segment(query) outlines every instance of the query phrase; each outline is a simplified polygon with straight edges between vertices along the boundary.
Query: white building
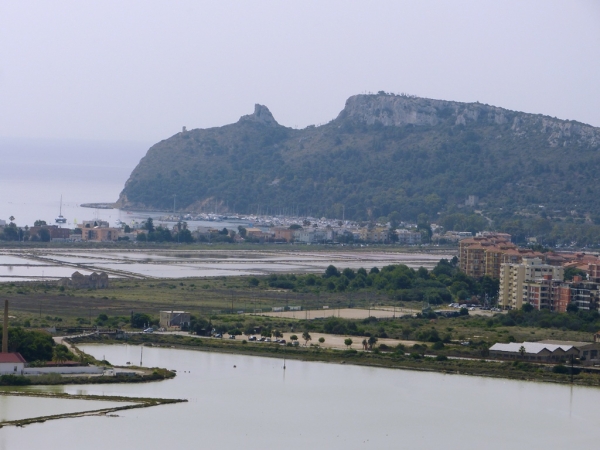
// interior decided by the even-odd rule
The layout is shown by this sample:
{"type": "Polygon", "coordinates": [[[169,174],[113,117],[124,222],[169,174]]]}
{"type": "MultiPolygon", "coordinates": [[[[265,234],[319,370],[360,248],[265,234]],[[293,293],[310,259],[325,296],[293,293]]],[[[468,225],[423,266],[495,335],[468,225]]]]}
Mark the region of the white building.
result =
{"type": "Polygon", "coordinates": [[[332,229],[326,228],[328,229],[299,229],[294,232],[294,240],[297,242],[309,244],[312,243],[319,243],[330,242],[334,240],[335,234],[332,229]]]}
{"type": "Polygon", "coordinates": [[[25,367],[26,362],[24,358],[18,353],[0,353],[0,375],[5,375],[9,374],[16,375],[22,375],[25,367]]]}

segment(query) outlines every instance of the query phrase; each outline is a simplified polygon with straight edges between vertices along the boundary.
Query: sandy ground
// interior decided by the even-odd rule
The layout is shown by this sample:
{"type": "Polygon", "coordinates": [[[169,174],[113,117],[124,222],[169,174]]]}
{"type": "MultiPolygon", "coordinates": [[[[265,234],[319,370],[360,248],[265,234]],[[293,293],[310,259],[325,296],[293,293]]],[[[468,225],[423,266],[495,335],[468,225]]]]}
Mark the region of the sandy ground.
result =
{"type": "MultiPolygon", "coordinates": [[[[347,308],[300,311],[268,312],[254,314],[257,315],[286,318],[291,319],[321,319],[331,317],[339,317],[347,319],[364,319],[369,317],[384,318],[389,318],[400,317],[407,314],[415,314],[421,311],[417,309],[401,308],[395,308],[391,307],[377,307],[377,309],[347,308]]],[[[476,315],[493,316],[494,312],[476,309],[468,312],[471,315],[476,315]]]]}
{"type": "Polygon", "coordinates": [[[258,313],[258,315],[295,319],[315,319],[331,317],[339,317],[347,319],[364,319],[369,317],[386,318],[400,317],[405,314],[413,314],[419,311],[405,308],[385,308],[370,309],[350,308],[297,311],[274,312],[258,313]]]}
{"type": "MultiPolygon", "coordinates": [[[[308,345],[312,344],[320,346],[324,348],[341,349],[345,349],[349,348],[344,343],[345,339],[350,338],[353,342],[351,346],[352,349],[361,350],[363,349],[362,344],[363,339],[369,339],[361,336],[346,336],[317,333],[310,333],[312,339],[308,343],[308,345]],[[326,341],[322,344],[317,340],[322,336],[326,341]]],[[[417,341],[408,341],[392,339],[385,339],[379,338],[376,345],[385,344],[391,347],[394,347],[400,343],[404,344],[408,347],[414,345],[417,341]]],[[[284,338],[287,342],[291,342],[290,337],[293,334],[297,334],[301,347],[306,343],[302,338],[302,331],[293,333],[289,332],[283,333],[284,338]]]]}

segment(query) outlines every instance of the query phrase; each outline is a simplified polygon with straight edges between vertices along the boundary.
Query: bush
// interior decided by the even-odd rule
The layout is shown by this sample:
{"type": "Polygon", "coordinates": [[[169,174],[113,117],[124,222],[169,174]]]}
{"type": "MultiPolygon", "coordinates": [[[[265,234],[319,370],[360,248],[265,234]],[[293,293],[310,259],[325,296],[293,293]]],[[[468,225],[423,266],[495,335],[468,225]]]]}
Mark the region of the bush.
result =
{"type": "Polygon", "coordinates": [[[31,380],[27,377],[18,375],[14,375],[10,374],[11,375],[4,375],[0,376],[0,385],[5,386],[20,386],[27,385],[31,384],[31,380]]]}
{"type": "Polygon", "coordinates": [[[432,345],[432,349],[435,350],[440,350],[444,348],[445,346],[443,342],[441,341],[437,341],[432,345]]]}
{"type": "Polygon", "coordinates": [[[437,361],[447,361],[448,359],[448,357],[444,355],[437,355],[435,359],[437,361]]]}

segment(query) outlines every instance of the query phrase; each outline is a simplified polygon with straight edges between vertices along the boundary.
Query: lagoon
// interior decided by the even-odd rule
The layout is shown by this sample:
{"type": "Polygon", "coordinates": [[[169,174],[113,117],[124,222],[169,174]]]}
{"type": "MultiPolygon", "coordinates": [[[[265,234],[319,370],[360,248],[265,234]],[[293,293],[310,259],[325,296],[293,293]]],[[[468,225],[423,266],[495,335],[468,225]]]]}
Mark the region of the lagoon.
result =
{"type": "Polygon", "coordinates": [[[341,251],[337,250],[321,251],[308,251],[304,248],[289,250],[117,250],[92,249],[88,250],[50,249],[8,249],[0,250],[0,282],[12,281],[16,279],[21,281],[50,280],[71,275],[76,270],[84,274],[106,271],[111,278],[144,278],[151,279],[168,278],[232,276],[249,275],[267,275],[273,273],[323,273],[330,264],[340,268],[363,268],[381,267],[391,264],[405,264],[412,268],[424,267],[430,269],[442,258],[453,258],[447,253],[432,254],[426,253],[404,253],[393,251],[341,251]]]}
{"type": "MultiPolygon", "coordinates": [[[[118,412],[118,418],[88,417],[60,420],[21,428],[0,429],[0,448],[91,449],[111,447],[146,449],[178,447],[267,448],[305,449],[309,448],[350,449],[361,448],[384,449],[410,448],[489,449],[526,448],[530,449],[595,448],[600,435],[598,425],[600,418],[600,389],[477,377],[286,360],[286,371],[281,359],[148,347],[143,349],[143,365],[167,367],[179,371],[174,380],[144,384],[69,386],[51,389],[71,393],[188,398],[187,403],[118,412]]],[[[105,358],[115,364],[140,363],[140,347],[123,345],[107,346],[83,345],[82,349],[98,358],[105,358]]]]}

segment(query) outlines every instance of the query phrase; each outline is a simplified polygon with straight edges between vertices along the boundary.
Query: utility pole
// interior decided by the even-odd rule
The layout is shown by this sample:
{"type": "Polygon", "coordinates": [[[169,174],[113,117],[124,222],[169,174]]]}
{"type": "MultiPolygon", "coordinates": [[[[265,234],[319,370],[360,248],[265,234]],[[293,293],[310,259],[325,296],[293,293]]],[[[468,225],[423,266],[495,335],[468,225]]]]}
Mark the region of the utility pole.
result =
{"type": "Polygon", "coordinates": [[[574,360],[574,356],[575,355],[571,354],[571,369],[570,373],[571,377],[571,384],[573,384],[573,372],[574,360]]]}

